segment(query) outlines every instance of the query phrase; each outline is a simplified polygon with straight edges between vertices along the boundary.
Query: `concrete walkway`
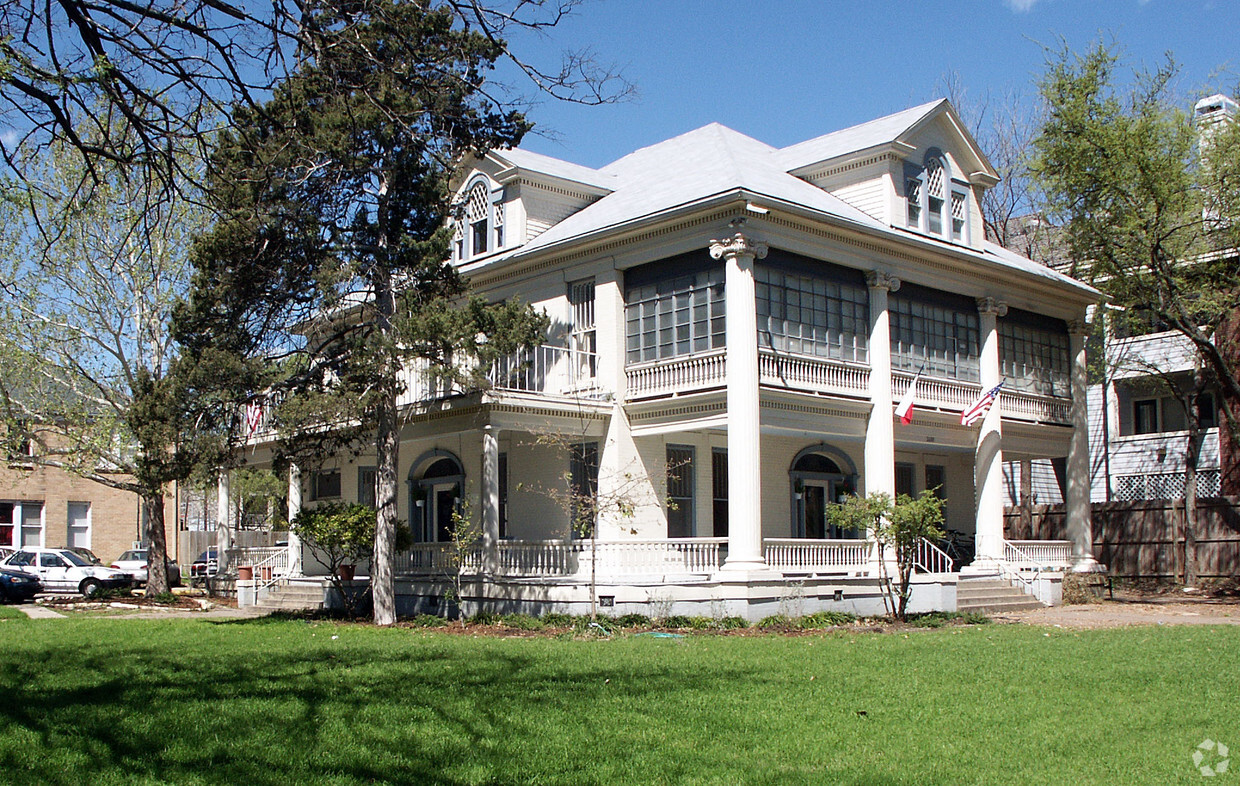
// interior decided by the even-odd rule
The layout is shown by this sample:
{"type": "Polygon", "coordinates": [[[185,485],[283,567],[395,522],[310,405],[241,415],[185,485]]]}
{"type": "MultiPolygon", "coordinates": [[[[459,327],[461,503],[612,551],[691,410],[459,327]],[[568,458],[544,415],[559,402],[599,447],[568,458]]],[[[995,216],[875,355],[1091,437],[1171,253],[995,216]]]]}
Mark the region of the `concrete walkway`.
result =
{"type": "Polygon", "coordinates": [[[15,607],[32,619],[43,619],[64,618],[64,615],[40,605],[32,604],[20,604],[15,607]]]}

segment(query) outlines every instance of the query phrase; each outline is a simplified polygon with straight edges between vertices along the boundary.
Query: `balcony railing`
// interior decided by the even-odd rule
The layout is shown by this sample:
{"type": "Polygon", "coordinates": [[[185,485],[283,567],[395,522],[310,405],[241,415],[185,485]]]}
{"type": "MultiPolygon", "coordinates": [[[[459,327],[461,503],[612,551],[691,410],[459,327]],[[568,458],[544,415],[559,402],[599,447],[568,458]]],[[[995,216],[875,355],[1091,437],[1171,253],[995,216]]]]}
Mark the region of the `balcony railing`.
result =
{"type": "MultiPolygon", "coordinates": [[[[497,359],[485,377],[485,384],[493,390],[532,393],[543,395],[597,398],[603,396],[597,381],[597,354],[564,347],[542,345],[532,349],[497,359]]],[[[465,387],[433,372],[428,362],[420,360],[410,364],[401,373],[405,391],[400,398],[400,404],[423,403],[469,392],[465,387]]]]}
{"type": "Polygon", "coordinates": [[[759,354],[759,374],[760,384],[796,390],[851,396],[868,397],[869,367],[816,357],[779,353],[769,350],[761,350],[759,354]]]}
{"type": "Polygon", "coordinates": [[[725,350],[717,350],[708,353],[691,355],[628,366],[626,370],[627,382],[627,396],[631,399],[688,392],[721,387],[726,383],[725,350]]]}

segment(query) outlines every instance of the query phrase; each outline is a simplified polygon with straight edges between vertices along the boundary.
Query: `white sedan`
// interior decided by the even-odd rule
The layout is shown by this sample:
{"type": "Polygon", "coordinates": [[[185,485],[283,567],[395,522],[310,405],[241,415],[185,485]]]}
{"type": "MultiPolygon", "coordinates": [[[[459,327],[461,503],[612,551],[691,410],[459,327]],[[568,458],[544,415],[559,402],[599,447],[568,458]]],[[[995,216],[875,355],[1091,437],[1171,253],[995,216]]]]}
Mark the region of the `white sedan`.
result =
{"type": "Polygon", "coordinates": [[[130,574],[116,569],[92,565],[70,549],[55,549],[36,547],[22,547],[6,559],[2,564],[36,575],[48,592],[77,592],[92,598],[106,588],[127,588],[132,586],[133,578],[130,574]]]}
{"type": "MultiPolygon", "coordinates": [[[[111,564],[111,567],[133,575],[136,583],[140,585],[146,583],[148,578],[148,549],[132,549],[125,552],[111,564]]],[[[181,571],[177,562],[169,561],[167,565],[169,587],[181,586],[181,571]]]]}

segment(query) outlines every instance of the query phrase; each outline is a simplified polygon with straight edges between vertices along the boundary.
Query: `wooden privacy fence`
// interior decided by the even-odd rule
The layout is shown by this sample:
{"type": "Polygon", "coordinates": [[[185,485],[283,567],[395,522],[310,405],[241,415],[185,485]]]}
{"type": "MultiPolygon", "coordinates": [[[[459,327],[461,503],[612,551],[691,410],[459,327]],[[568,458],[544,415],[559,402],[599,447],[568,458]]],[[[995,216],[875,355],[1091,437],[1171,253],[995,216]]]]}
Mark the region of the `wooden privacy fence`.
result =
{"type": "MultiPolygon", "coordinates": [[[[1107,566],[1112,576],[1138,578],[1173,578],[1184,575],[1185,510],[1183,499],[1094,503],[1092,507],[1093,548],[1095,558],[1107,566]]],[[[1240,497],[1212,497],[1198,500],[1197,564],[1200,577],[1228,577],[1240,574],[1240,497]]],[[[1024,522],[1020,507],[1006,508],[1005,513],[1005,539],[1067,540],[1064,505],[1031,505],[1029,518],[1024,522]]]]}

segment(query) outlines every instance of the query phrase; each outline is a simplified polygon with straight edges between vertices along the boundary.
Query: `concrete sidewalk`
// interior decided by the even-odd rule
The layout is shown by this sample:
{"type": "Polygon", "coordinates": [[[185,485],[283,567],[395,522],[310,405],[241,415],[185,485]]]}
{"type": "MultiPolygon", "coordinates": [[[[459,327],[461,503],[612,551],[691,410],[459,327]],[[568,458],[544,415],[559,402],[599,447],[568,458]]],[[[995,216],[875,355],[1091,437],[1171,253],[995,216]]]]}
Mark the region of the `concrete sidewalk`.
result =
{"type": "Polygon", "coordinates": [[[36,619],[43,619],[64,618],[64,615],[40,605],[32,604],[20,604],[15,607],[26,614],[29,618],[36,619]]]}

